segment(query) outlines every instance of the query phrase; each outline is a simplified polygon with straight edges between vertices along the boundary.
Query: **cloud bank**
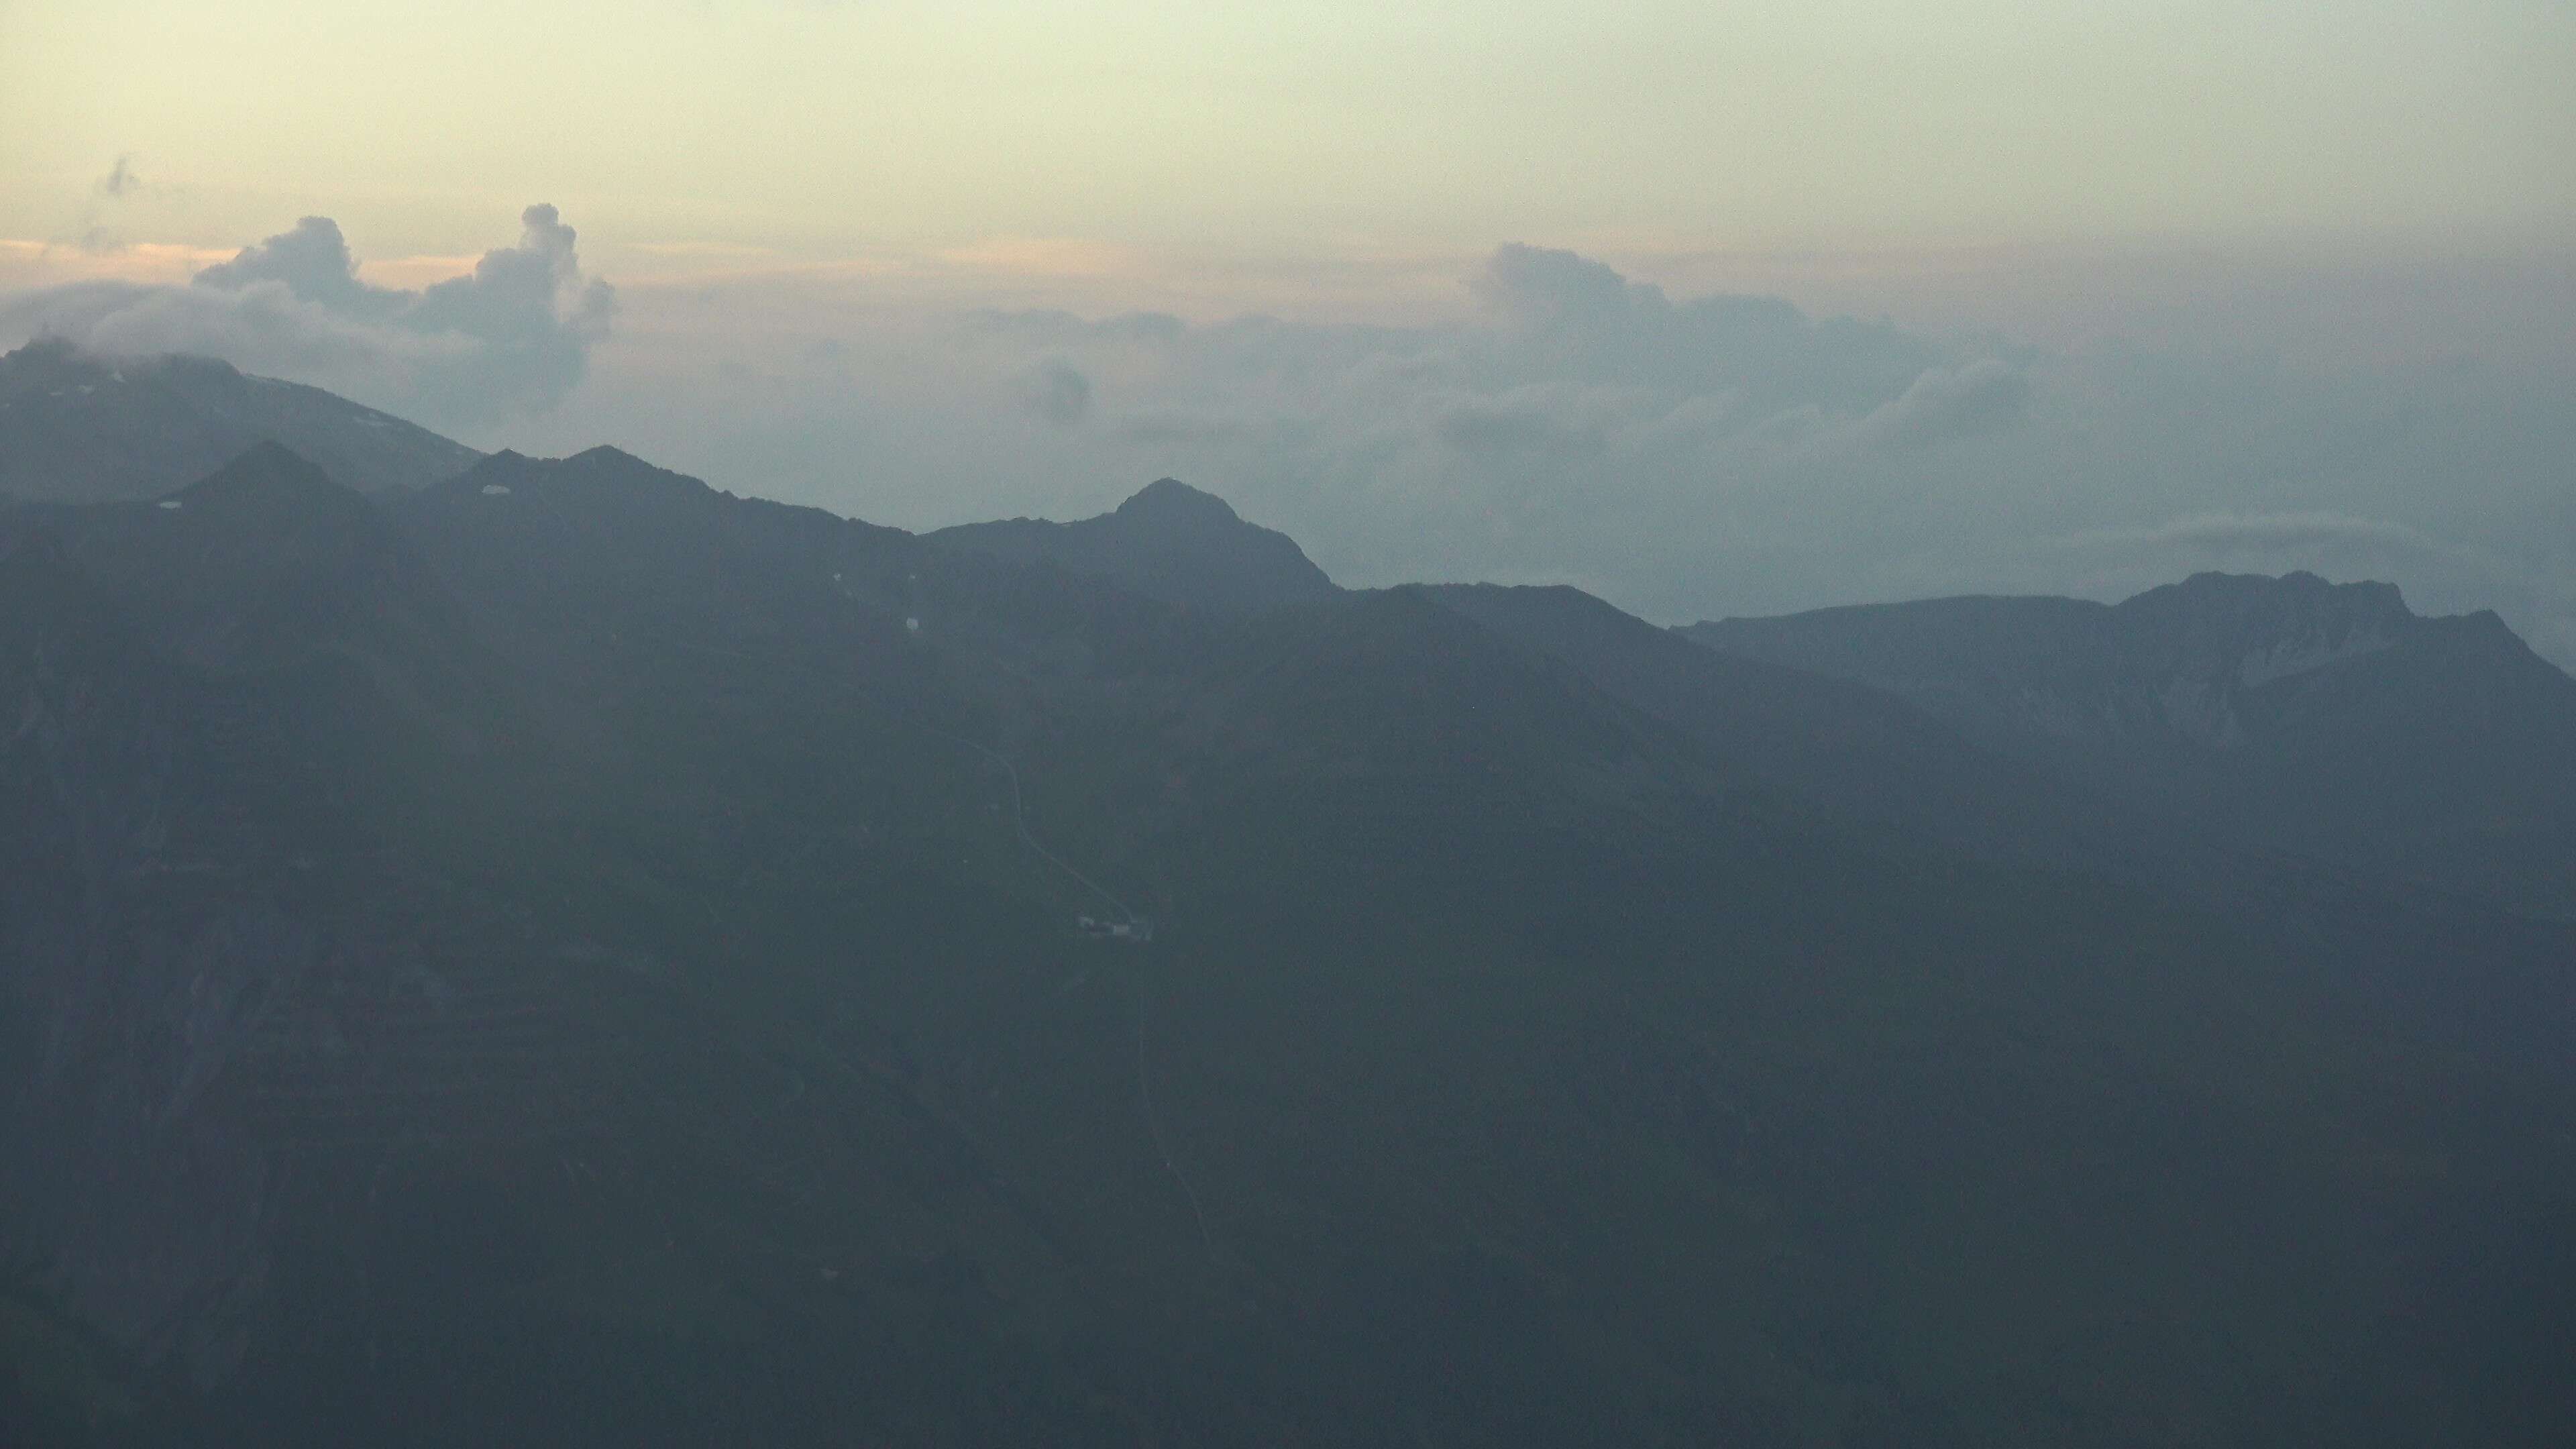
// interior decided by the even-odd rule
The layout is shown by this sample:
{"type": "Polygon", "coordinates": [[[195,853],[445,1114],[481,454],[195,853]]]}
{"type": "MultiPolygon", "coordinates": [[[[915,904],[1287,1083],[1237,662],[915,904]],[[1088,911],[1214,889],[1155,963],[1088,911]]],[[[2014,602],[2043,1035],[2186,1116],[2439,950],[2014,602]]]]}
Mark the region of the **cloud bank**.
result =
{"type": "Polygon", "coordinates": [[[0,301],[0,341],[46,329],[108,351],[211,351],[251,370],[317,382],[488,445],[558,454],[608,441],[724,486],[917,529],[997,516],[1087,517],[1166,474],[1220,492],[1253,520],[1290,531],[1338,580],[1357,585],[1453,579],[1573,583],[1661,622],[1963,592],[2046,592],[2112,599],[2207,568],[2391,580],[2428,612],[2495,608],[2547,655],[2576,666],[2576,364],[2564,351],[2531,358],[2380,356],[2301,364],[2240,349],[2100,342],[2046,349],[1808,312],[1774,296],[1676,295],[1575,252],[1512,244],[1461,270],[1448,320],[1406,326],[956,308],[849,271],[720,278],[612,291],[582,273],[571,228],[544,206],[527,211],[520,244],[487,253],[471,274],[409,292],[367,283],[335,224],[313,217],[169,288],[90,283],[0,301]]]}
{"type": "MultiPolygon", "coordinates": [[[[438,427],[469,428],[548,409],[583,379],[591,349],[608,336],[618,303],[611,284],[582,274],[575,235],[553,206],[539,204],[523,211],[519,244],[486,251],[471,272],[415,291],[376,286],[365,281],[338,225],[317,215],[199,271],[185,288],[96,281],[43,290],[0,302],[0,340],[53,334],[104,354],[187,352],[220,357],[251,372],[314,383],[438,427]]],[[[132,177],[122,161],[109,182],[132,177]]]]}
{"type": "Polygon", "coordinates": [[[2576,663],[2576,379],[2559,370],[2460,361],[2303,369],[2253,354],[2108,345],[2058,352],[1809,314],[1777,297],[1673,295],[1571,251],[1503,246],[1462,277],[1451,322],[1401,327],[917,308],[861,284],[773,278],[635,294],[654,347],[609,346],[581,394],[522,434],[519,446],[560,452],[608,439],[726,485],[914,528],[1021,513],[1071,519],[1107,509],[1147,479],[1171,474],[1225,495],[1250,518],[1291,531],[1336,578],[1362,586],[1425,578],[1572,583],[1666,622],[1956,592],[2063,592],[2110,599],[2209,567],[2391,579],[2432,611],[2495,607],[2548,653],[2576,663]]]}

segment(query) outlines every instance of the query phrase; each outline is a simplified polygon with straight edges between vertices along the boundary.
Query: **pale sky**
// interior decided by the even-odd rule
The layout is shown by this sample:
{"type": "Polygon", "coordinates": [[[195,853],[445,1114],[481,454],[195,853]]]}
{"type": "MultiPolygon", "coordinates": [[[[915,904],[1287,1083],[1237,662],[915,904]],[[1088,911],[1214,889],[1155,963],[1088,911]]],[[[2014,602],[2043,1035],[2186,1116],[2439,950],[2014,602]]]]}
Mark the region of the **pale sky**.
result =
{"type": "Polygon", "coordinates": [[[804,259],[939,253],[1004,239],[1078,240],[1215,259],[1476,250],[1521,235],[1607,252],[2315,240],[2510,251],[2567,239],[2576,208],[2576,8],[2558,0],[2081,0],[1812,0],[1747,4],[1662,0],[1052,3],[1048,0],[429,0],[398,6],[295,0],[0,0],[0,236],[64,240],[118,156],[146,181],[117,219],[132,239],[230,248],[307,213],[330,214],[375,257],[473,255],[498,216],[541,196],[595,237],[593,263],[616,273],[757,247],[804,259]]]}
{"type": "Polygon", "coordinates": [[[340,391],[480,445],[558,454],[606,441],[729,487],[913,528],[1016,513],[1080,517],[1167,473],[1291,531],[1344,583],[1440,578],[1575,582],[1660,621],[1950,592],[2043,591],[2114,597],[2206,567],[2393,579],[2426,609],[2496,608],[2551,656],[2576,665],[2576,7],[2570,0],[1861,0],[1072,4],[1038,0],[415,0],[0,0],[0,349],[49,333],[104,351],[193,350],[340,391]]]}

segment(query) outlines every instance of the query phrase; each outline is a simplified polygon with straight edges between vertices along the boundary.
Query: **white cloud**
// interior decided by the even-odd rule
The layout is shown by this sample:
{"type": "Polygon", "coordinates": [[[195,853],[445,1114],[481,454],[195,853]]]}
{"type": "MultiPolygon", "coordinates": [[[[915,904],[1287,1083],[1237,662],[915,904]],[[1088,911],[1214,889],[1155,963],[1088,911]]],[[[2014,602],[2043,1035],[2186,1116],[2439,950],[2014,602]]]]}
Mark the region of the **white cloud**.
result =
{"type": "Polygon", "coordinates": [[[607,335],[617,304],[610,284],[582,276],[573,230],[550,205],[526,208],[519,245],[486,251],[469,273],[414,290],[378,287],[363,280],[336,222],[316,216],[202,269],[186,287],[88,283],[45,289],[0,302],[0,339],[56,334],[105,353],[193,352],[222,358],[252,372],[311,382],[441,427],[468,426],[551,407],[582,379],[590,350],[607,335]]]}
{"type": "Polygon", "coordinates": [[[2004,431],[2022,422],[2032,389],[2027,376],[2000,360],[1989,356],[1956,368],[1928,368],[1899,397],[1873,410],[1858,422],[1856,432],[1871,445],[1891,450],[1919,448],[2004,431]]]}

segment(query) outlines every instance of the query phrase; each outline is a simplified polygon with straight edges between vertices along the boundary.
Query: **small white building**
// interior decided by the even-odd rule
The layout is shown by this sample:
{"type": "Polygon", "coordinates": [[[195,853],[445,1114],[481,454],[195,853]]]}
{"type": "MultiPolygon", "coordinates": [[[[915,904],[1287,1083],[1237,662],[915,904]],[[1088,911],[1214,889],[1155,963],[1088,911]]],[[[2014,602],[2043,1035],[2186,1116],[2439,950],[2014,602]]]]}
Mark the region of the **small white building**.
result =
{"type": "Polygon", "coordinates": [[[1124,921],[1104,921],[1088,915],[1077,917],[1076,926],[1077,934],[1089,939],[1133,943],[1143,943],[1152,939],[1152,922],[1145,918],[1134,918],[1124,921]]]}

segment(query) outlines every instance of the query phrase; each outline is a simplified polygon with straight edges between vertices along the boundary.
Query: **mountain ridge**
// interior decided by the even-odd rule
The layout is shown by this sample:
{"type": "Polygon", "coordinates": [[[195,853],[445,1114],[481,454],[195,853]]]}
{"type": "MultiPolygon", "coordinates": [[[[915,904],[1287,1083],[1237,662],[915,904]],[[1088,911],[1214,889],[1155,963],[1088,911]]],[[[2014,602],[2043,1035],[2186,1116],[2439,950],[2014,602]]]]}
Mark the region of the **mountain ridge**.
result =
{"type": "Polygon", "coordinates": [[[1907,699],[1989,746],[2140,806],[2216,821],[2238,835],[2563,915],[2576,906],[2576,681],[2529,649],[2492,611],[2446,617],[2417,616],[2387,583],[2332,584],[2305,572],[2277,578],[2203,573],[2111,605],[2042,597],[1975,596],[1686,625],[1681,636],[1713,649],[1867,684],[1907,699]]]}
{"type": "Polygon", "coordinates": [[[1716,654],[1572,590],[1369,589],[1243,614],[1165,601],[1041,557],[1016,560],[718,490],[614,450],[550,460],[501,455],[422,493],[368,500],[265,452],[182,503],[14,509],[0,525],[0,596],[54,602],[1,621],[0,780],[0,983],[38,1008],[0,1017],[0,1266],[0,1303],[77,1325],[169,1426],[114,1419],[145,1445],[518,1442],[1395,1443],[2131,1444],[2142,1421],[2206,1442],[2513,1440],[2571,1421],[2496,1365],[2566,1325],[2571,1282],[2544,1254],[2576,1183],[2567,1143],[2570,930],[2279,865],[2275,907],[2221,913],[2072,859],[2001,851],[2036,776],[1881,689],[1716,654]],[[353,642],[399,662],[403,620],[430,618],[477,694],[531,698],[545,747],[472,747],[303,644],[353,642]],[[294,610],[284,656],[203,667],[151,642],[173,597],[181,629],[284,576],[403,606],[294,610]],[[253,542],[300,496],[320,542],[217,549],[234,508],[253,542]],[[1153,921],[1150,940],[1098,940],[1099,893],[1153,921]],[[172,593],[163,559],[217,573],[172,593]]]}
{"type": "Polygon", "coordinates": [[[106,502],[156,498],[199,479],[261,441],[274,441],[306,457],[344,485],[363,492],[397,492],[423,486],[468,467],[481,454],[391,414],[352,402],[318,388],[248,375],[217,359],[180,353],[125,357],[90,354],[61,339],[38,339],[0,357],[0,495],[33,501],[106,502]]]}

